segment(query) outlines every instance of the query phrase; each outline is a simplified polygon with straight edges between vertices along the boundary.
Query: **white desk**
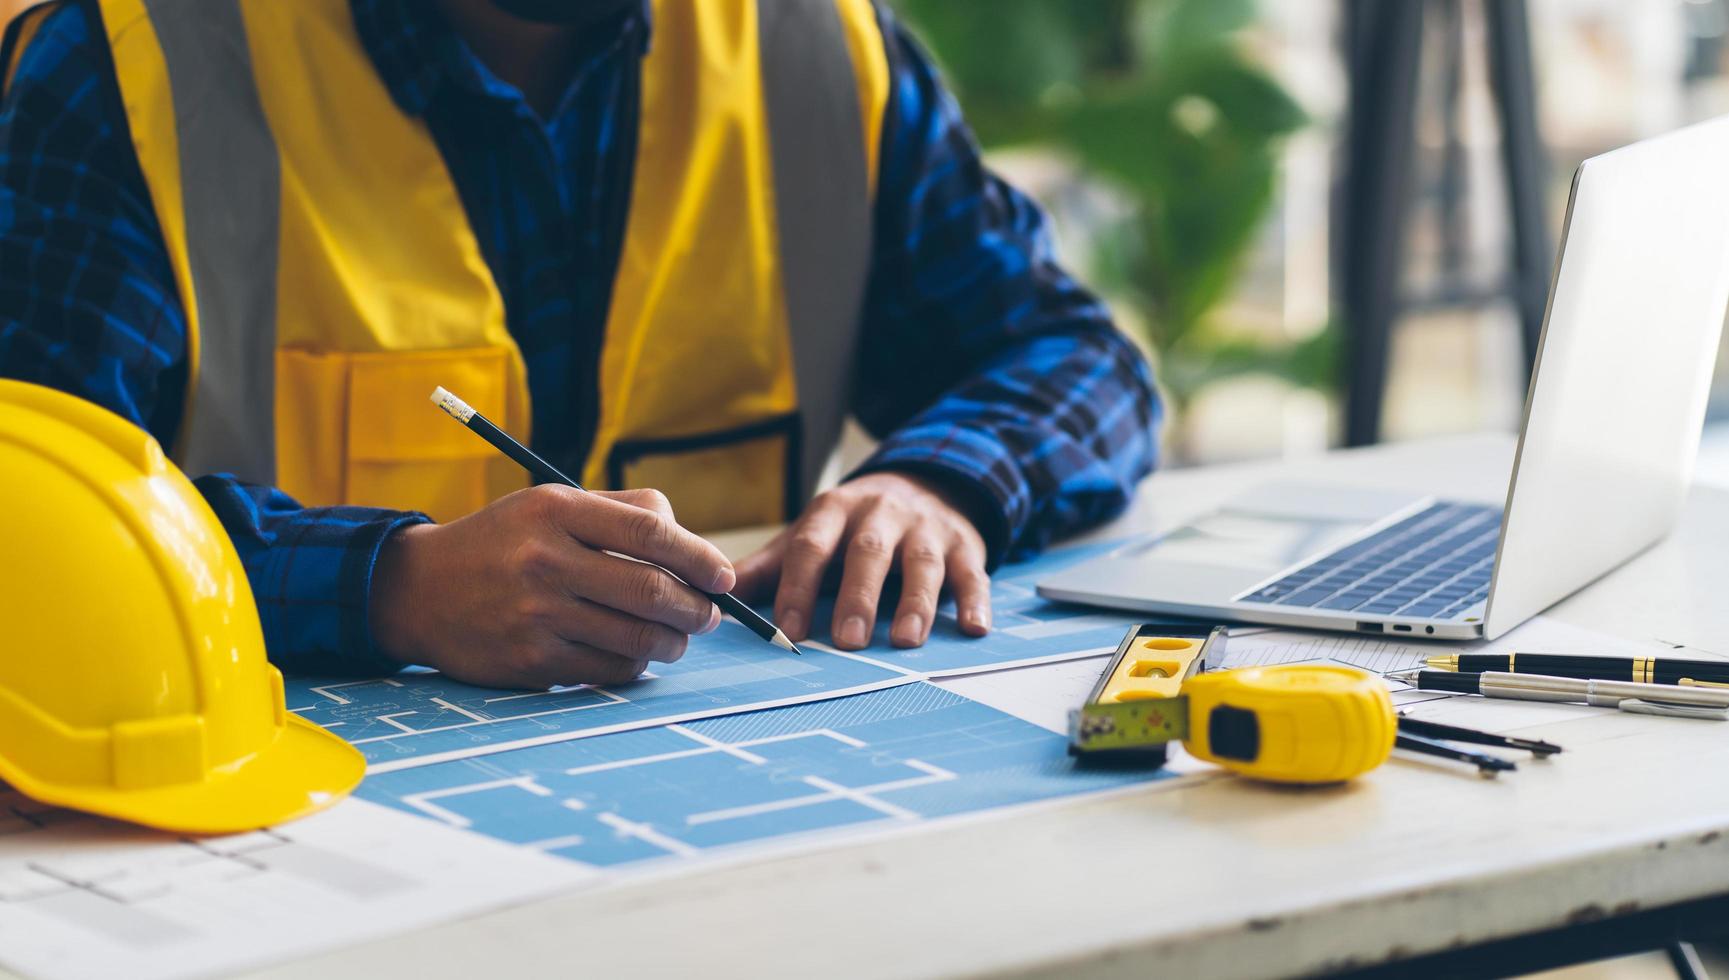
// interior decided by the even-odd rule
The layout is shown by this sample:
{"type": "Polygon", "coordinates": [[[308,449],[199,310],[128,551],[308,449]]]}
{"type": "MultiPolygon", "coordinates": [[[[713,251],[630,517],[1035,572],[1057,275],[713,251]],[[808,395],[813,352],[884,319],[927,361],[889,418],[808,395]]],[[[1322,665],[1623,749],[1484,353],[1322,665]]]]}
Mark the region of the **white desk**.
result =
{"type": "MultiPolygon", "coordinates": [[[[571,896],[278,967],[267,976],[399,975],[420,978],[563,974],[592,976],[857,977],[975,974],[1210,977],[1269,976],[1373,963],[1729,892],[1729,725],[1607,713],[1532,729],[1566,746],[1567,753],[1493,782],[1418,761],[1398,760],[1347,787],[1286,791],[1227,778],[1210,779],[756,863],[571,896]]],[[[1585,626],[1729,651],[1729,492],[1700,489],[1677,535],[1556,609],[1559,618],[1585,626]]],[[[1145,488],[1135,512],[1103,535],[1170,526],[1256,480],[1294,477],[1443,492],[1463,499],[1500,500],[1511,440],[1479,437],[1342,453],[1291,465],[1260,464],[1161,474],[1145,488]]]]}

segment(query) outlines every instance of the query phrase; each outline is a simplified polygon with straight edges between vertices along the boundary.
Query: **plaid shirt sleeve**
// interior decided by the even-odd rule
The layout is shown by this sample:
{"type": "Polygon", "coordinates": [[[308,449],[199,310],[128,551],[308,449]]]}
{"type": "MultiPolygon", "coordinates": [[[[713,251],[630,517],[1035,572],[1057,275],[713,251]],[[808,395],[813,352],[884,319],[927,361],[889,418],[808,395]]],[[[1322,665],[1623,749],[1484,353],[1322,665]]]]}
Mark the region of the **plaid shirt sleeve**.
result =
{"type": "Polygon", "coordinates": [[[912,471],[940,480],[963,495],[988,544],[991,563],[1033,556],[1050,541],[1116,515],[1155,462],[1160,408],[1148,366],[1138,350],[1115,329],[1104,306],[1058,267],[1039,207],[986,169],[954,100],[912,37],[882,10],[893,82],[883,139],[872,276],[867,295],[855,414],[882,442],[856,474],[884,470],[912,471]]]}
{"type": "MultiPolygon", "coordinates": [[[[52,386],[104,406],[169,443],[179,425],[186,374],[186,322],[162,236],[134,155],[106,46],[94,32],[84,5],[68,4],[49,14],[23,56],[0,104],[0,376],[52,386]]],[[[413,514],[357,508],[302,508],[279,490],[245,484],[221,474],[194,481],[231,535],[258,602],[270,659],[288,671],[374,675],[397,667],[373,648],[367,618],[371,571],[380,546],[390,529],[425,518],[413,514]]]]}

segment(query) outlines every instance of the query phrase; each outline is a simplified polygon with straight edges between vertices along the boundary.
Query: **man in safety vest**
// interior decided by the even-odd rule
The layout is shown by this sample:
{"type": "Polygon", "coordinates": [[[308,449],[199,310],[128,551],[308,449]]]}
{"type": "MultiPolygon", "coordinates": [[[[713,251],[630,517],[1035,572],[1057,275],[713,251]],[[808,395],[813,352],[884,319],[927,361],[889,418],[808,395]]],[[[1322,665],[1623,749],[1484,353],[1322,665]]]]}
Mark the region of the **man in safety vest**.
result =
{"type": "Polygon", "coordinates": [[[233,538],[257,596],[271,658],[289,670],[372,674],[419,662],[476,683],[516,686],[618,681],[683,653],[687,636],[716,626],[716,608],[673,576],[608,551],[663,565],[695,588],[774,600],[774,618],[795,642],[826,625],[841,648],[867,646],[881,611],[895,646],[923,644],[946,589],[964,633],[983,636],[990,623],[987,569],[1120,511],[1154,459],[1158,407],[1147,366],[1097,302],[1055,264],[1039,209],[988,171],[928,60],[880,2],[864,0],[58,0],[19,17],[0,55],[0,374],[72,391],[150,430],[189,474],[233,538]],[[444,385],[599,494],[528,485],[522,471],[426,403],[444,385]],[[816,493],[848,413],[881,441],[873,455],[831,490],[816,493]],[[784,521],[790,528],[736,569],[695,532],[784,521]],[[839,588],[832,624],[813,624],[813,606],[832,569],[839,588]]]}

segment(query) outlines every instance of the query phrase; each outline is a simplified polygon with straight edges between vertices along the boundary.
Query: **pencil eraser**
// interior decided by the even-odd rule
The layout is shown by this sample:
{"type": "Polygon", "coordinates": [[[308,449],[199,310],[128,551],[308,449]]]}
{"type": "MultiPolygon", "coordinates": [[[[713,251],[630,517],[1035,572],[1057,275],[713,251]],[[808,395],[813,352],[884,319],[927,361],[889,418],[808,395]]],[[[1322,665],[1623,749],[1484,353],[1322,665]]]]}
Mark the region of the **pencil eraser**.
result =
{"type": "Polygon", "coordinates": [[[444,411],[459,421],[466,423],[475,415],[475,410],[462,400],[441,386],[437,386],[430,399],[444,411]]]}

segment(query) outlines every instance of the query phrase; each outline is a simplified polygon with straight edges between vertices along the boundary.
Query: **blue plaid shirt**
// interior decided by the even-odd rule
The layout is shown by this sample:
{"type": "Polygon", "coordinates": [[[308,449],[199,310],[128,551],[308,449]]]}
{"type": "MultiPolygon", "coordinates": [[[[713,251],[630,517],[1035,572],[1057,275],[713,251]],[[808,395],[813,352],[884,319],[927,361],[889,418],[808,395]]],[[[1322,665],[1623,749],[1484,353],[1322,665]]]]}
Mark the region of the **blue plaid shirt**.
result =
{"type": "MultiPolygon", "coordinates": [[[[1105,308],[1057,265],[1038,206],[985,169],[958,109],[925,55],[886,11],[880,12],[893,83],[882,140],[872,277],[867,294],[854,415],[882,443],[859,472],[894,469],[934,477],[969,498],[994,562],[1034,554],[1051,539],[1117,514],[1154,462],[1159,408],[1145,360],[1113,327],[1105,308]]],[[[545,122],[516,91],[492,74],[425,0],[352,0],[358,31],[381,76],[403,111],[424,118],[448,165],[506,305],[509,326],[528,364],[536,448],[556,458],[586,446],[595,391],[590,378],[623,234],[635,140],[639,61],[651,38],[646,4],[586,44],[574,82],[545,122]]],[[[89,6],[70,2],[47,16],[0,104],[0,374],[68,390],[111,409],[170,444],[180,424],[187,367],[186,320],[150,197],[134,154],[108,50],[89,6]]],[[[372,569],[386,535],[422,515],[356,507],[303,508],[280,491],[213,473],[195,482],[233,538],[256,595],[272,660],[291,671],[366,673],[394,668],[371,644],[367,612],[372,569]]]]}

